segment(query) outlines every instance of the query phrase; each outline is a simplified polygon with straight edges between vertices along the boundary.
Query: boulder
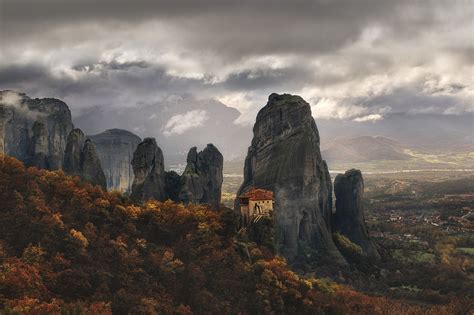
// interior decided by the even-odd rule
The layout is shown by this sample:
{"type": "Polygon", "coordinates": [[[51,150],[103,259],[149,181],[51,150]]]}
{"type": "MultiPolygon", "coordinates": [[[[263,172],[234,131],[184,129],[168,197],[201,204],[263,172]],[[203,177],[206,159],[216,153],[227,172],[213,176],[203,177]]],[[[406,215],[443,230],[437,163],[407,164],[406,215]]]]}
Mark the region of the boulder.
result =
{"type": "Polygon", "coordinates": [[[364,189],[364,184],[362,175],[360,170],[351,169],[342,174],[338,174],[335,179],[334,188],[336,203],[336,211],[332,223],[333,232],[338,232],[346,237],[353,243],[361,247],[364,255],[378,259],[379,255],[374,242],[370,239],[366,225],[364,215],[362,201],[364,189]]]}
{"type": "MultiPolygon", "coordinates": [[[[261,188],[273,191],[275,198],[275,205],[274,216],[276,250],[282,254],[291,262],[299,260],[306,260],[316,261],[322,259],[328,259],[335,263],[346,264],[345,260],[334,244],[329,228],[329,222],[326,218],[332,210],[331,198],[332,187],[327,166],[321,158],[319,133],[315,122],[312,116],[310,105],[298,96],[286,94],[281,95],[271,94],[266,105],[259,111],[253,130],[254,136],[245,161],[244,174],[244,180],[237,194],[237,196],[251,187],[261,188]]],[[[236,197],[235,210],[240,211],[239,201],[236,197]]]]}

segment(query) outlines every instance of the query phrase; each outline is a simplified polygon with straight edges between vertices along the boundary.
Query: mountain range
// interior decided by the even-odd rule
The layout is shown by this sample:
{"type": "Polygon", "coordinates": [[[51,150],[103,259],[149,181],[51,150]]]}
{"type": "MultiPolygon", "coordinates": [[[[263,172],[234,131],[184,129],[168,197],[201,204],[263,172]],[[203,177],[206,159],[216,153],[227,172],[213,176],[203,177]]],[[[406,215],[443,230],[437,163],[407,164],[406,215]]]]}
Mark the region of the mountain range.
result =
{"type": "Polygon", "coordinates": [[[360,162],[380,160],[408,160],[413,157],[405,152],[405,148],[398,142],[394,140],[380,136],[360,136],[360,137],[336,139],[324,149],[322,150],[322,154],[327,161],[332,162],[340,161],[345,162],[360,162]]]}
{"type": "MultiPolygon", "coordinates": [[[[243,160],[248,144],[252,137],[251,126],[239,121],[240,111],[214,99],[196,99],[190,96],[175,96],[153,104],[141,104],[125,108],[117,108],[96,106],[74,113],[73,122],[87,134],[96,134],[108,129],[118,128],[128,130],[142,138],[149,136],[155,137],[159,145],[163,149],[167,165],[185,164],[186,154],[191,146],[205,147],[207,143],[213,143],[220,149],[226,160],[243,160]]],[[[410,114],[395,113],[386,115],[382,120],[363,122],[356,121],[318,118],[318,112],[313,112],[317,122],[321,137],[321,145],[324,150],[337,146],[329,151],[341,150],[346,144],[341,143],[341,139],[350,139],[366,136],[380,136],[401,143],[404,147],[430,153],[470,152],[474,150],[474,115],[446,115],[426,113],[410,114]]],[[[373,141],[366,138],[370,142],[362,145],[366,148],[370,145],[375,145],[376,149],[370,149],[370,153],[359,154],[351,153],[352,161],[357,161],[370,156],[369,160],[387,157],[392,160],[407,159],[400,151],[398,145],[386,151],[392,144],[383,141],[379,138],[373,141]]]]}
{"type": "Polygon", "coordinates": [[[74,118],[74,124],[89,134],[96,134],[108,129],[118,128],[128,130],[142,138],[149,137],[154,137],[164,153],[167,165],[186,164],[186,156],[190,147],[196,146],[200,148],[205,147],[208,143],[212,143],[221,150],[227,159],[243,155],[251,138],[251,127],[234,123],[240,116],[239,111],[216,100],[199,100],[186,96],[184,97],[173,97],[152,105],[117,109],[94,107],[81,112],[74,118]]]}

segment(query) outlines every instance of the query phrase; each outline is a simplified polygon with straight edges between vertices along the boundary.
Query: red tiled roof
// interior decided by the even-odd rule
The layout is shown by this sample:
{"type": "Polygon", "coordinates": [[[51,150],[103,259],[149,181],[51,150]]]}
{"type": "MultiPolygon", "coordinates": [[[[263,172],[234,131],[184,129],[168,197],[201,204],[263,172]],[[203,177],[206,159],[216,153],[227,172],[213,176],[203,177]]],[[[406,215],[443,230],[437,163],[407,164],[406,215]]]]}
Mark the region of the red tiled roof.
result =
{"type": "Polygon", "coordinates": [[[262,200],[273,200],[273,192],[268,190],[253,187],[245,192],[239,196],[239,198],[248,199],[253,201],[262,200]]]}

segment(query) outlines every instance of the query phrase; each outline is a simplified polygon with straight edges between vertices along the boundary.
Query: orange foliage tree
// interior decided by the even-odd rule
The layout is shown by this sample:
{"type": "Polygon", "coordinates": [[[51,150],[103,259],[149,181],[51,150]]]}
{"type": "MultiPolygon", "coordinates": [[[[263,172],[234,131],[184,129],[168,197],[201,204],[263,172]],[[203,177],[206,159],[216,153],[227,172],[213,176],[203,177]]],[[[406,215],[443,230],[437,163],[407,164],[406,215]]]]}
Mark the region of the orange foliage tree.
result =
{"type": "Polygon", "coordinates": [[[253,243],[243,243],[237,239],[231,211],[212,211],[203,206],[150,201],[141,205],[133,204],[121,194],[104,192],[97,186],[81,183],[78,178],[67,176],[63,173],[25,167],[15,159],[0,156],[0,308],[7,313],[58,314],[62,312],[103,314],[118,313],[197,314],[205,313],[220,314],[294,314],[337,313],[380,313],[422,311],[426,310],[403,305],[396,301],[368,296],[341,286],[327,285],[317,279],[300,277],[290,269],[282,258],[273,256],[269,250],[253,243]]]}

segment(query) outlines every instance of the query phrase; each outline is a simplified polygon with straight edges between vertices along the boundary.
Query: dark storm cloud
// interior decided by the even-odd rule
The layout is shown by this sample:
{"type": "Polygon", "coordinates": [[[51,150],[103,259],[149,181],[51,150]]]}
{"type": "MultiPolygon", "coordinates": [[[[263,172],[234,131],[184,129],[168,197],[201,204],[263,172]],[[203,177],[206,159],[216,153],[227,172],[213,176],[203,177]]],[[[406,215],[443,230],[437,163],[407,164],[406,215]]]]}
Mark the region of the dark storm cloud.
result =
{"type": "Polygon", "coordinates": [[[170,94],[192,93],[200,89],[202,82],[194,79],[178,78],[167,75],[164,69],[156,66],[147,67],[141,62],[134,65],[128,64],[121,65],[116,63],[92,65],[78,65],[71,68],[81,75],[78,79],[68,75],[54,75],[47,67],[30,64],[19,66],[0,67],[0,86],[11,86],[18,91],[27,91],[30,96],[47,97],[55,97],[65,99],[79,108],[73,106],[72,110],[96,105],[116,107],[132,107],[136,105],[133,100],[151,103],[170,94]]]}
{"type": "MultiPolygon", "coordinates": [[[[6,40],[17,41],[19,36],[30,38],[42,33],[81,23],[108,24],[111,32],[149,21],[158,20],[163,21],[178,28],[176,41],[183,41],[193,47],[216,49],[230,57],[237,58],[251,54],[286,52],[292,53],[299,52],[312,54],[316,51],[327,52],[340,47],[355,39],[363,28],[371,23],[386,23],[413,36],[426,25],[435,22],[428,6],[408,6],[406,1],[371,0],[357,1],[286,1],[253,0],[235,1],[228,0],[200,1],[181,0],[167,1],[139,1],[105,0],[97,1],[29,0],[2,0],[2,37],[6,40]],[[404,10],[419,12],[408,20],[401,17],[404,10]]],[[[83,37],[72,29],[69,33],[73,40],[75,36],[83,37]]],[[[93,38],[95,34],[87,34],[93,38]]]]}
{"type": "Polygon", "coordinates": [[[235,73],[230,73],[222,85],[232,90],[250,90],[248,91],[270,88],[277,89],[277,90],[283,87],[287,89],[295,89],[307,83],[316,80],[316,76],[314,72],[309,69],[296,66],[278,69],[248,69],[235,73]]]}
{"type": "Polygon", "coordinates": [[[199,98],[216,98],[242,111],[242,122],[250,122],[271,91],[299,93],[311,102],[316,117],[362,121],[381,120],[386,113],[414,113],[418,112],[459,113],[472,112],[473,8],[471,0],[445,1],[371,0],[354,1],[346,0],[293,1],[273,0],[175,0],[171,1],[129,0],[0,0],[0,89],[9,88],[23,91],[36,96],[54,96],[64,98],[74,110],[92,106],[139,107],[174,94],[189,94],[199,98]]]}
{"type": "Polygon", "coordinates": [[[20,84],[26,81],[34,81],[43,80],[48,78],[48,73],[45,68],[39,65],[31,64],[27,65],[9,65],[0,67],[0,86],[9,85],[15,85],[20,84]]]}

